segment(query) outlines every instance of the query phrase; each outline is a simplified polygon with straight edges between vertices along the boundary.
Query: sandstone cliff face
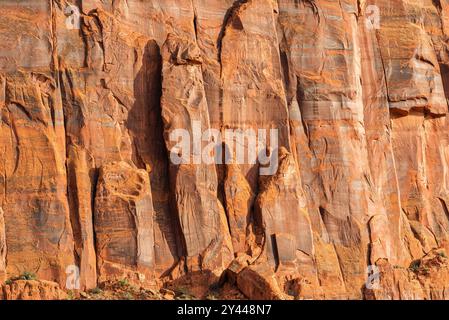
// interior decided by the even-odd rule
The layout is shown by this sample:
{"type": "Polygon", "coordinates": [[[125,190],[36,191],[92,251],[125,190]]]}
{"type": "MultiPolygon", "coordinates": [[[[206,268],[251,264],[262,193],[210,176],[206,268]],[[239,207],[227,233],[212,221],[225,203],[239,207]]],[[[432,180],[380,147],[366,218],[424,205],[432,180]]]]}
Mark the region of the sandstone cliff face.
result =
{"type": "MultiPolygon", "coordinates": [[[[0,246],[0,282],[25,272],[36,272],[39,278],[66,285],[67,267],[78,266],[80,289],[93,288],[100,282],[124,278],[141,285],[159,287],[169,283],[185,282],[204,293],[208,287],[226,281],[233,283],[249,298],[384,299],[449,298],[448,252],[449,248],[449,154],[448,109],[449,87],[449,0],[110,0],[4,0],[0,2],[0,246]],[[260,162],[218,164],[201,161],[176,164],[171,160],[176,153],[171,135],[182,128],[192,135],[207,130],[221,133],[227,130],[278,129],[278,170],[271,176],[260,175],[260,162]],[[368,285],[368,267],[379,269],[379,284],[374,288],[368,285]]],[[[23,295],[19,284],[6,286],[0,292],[11,298],[23,295]]],[[[31,293],[39,284],[22,284],[31,293]]],[[[184,157],[199,156],[194,147],[184,157]]]]}

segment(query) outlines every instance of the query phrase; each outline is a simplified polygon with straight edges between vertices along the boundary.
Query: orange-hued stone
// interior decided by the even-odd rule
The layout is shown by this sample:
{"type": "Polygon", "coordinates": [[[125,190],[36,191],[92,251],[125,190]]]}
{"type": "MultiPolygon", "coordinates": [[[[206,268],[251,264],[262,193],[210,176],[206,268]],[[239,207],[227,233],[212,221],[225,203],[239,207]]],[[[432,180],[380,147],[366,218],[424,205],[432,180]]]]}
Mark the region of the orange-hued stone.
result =
{"type": "Polygon", "coordinates": [[[204,298],[211,288],[221,286],[252,299],[449,299],[449,154],[448,106],[449,96],[449,1],[423,0],[78,0],[75,5],[63,0],[0,0],[0,227],[0,297],[4,299],[63,299],[68,277],[76,276],[80,291],[125,279],[137,287],[170,288],[181,286],[204,298]],[[200,139],[206,129],[224,137],[227,130],[246,132],[277,129],[277,141],[263,141],[278,169],[271,175],[261,175],[262,161],[250,161],[251,153],[261,156],[249,139],[200,139]],[[224,150],[234,157],[238,146],[246,154],[245,161],[205,162],[201,152],[215,142],[209,150],[215,159],[226,160],[224,150]],[[180,130],[201,140],[188,150],[180,150],[172,137],[180,130]],[[192,161],[174,164],[173,158],[182,155],[192,161]],[[40,280],[13,280],[32,273],[40,280]]]}
{"type": "Polygon", "coordinates": [[[67,293],[62,290],[57,283],[41,280],[17,280],[10,284],[4,285],[0,288],[0,299],[5,300],[66,300],[68,296],[67,293]]]}

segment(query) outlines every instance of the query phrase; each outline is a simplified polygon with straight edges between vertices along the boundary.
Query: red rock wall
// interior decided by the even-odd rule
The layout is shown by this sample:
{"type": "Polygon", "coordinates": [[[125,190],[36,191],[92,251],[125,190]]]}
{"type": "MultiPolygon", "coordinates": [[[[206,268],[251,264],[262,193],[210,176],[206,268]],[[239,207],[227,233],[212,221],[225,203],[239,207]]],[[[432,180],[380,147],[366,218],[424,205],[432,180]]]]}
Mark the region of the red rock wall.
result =
{"type": "Polygon", "coordinates": [[[366,298],[381,299],[448,298],[449,279],[444,251],[449,250],[449,159],[447,118],[449,91],[449,0],[371,0],[79,0],[3,0],[0,9],[0,281],[27,271],[37,273],[40,278],[66,284],[66,267],[79,266],[81,288],[94,288],[98,282],[126,277],[141,285],[157,286],[180,280],[204,289],[220,280],[232,282],[249,298],[366,298]],[[196,124],[201,129],[277,129],[279,133],[279,168],[271,177],[260,176],[258,164],[173,164],[170,159],[173,143],[169,137],[178,128],[194,134],[196,124]],[[374,289],[366,288],[368,265],[380,269],[380,285],[374,289]],[[369,22],[373,7],[379,10],[379,27],[369,22]],[[69,10],[79,10],[79,28],[75,28],[77,17],[69,10]]]}

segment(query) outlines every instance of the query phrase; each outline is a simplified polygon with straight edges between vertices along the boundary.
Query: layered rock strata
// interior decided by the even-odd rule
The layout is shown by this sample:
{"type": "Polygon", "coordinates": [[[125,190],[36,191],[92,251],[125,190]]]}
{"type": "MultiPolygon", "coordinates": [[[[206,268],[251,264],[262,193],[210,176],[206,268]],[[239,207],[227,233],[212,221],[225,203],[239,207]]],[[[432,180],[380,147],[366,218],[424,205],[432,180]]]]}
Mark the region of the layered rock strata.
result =
{"type": "MultiPolygon", "coordinates": [[[[58,282],[65,289],[69,270],[79,269],[79,289],[95,288],[101,282],[126,278],[141,286],[158,287],[173,283],[187,283],[203,292],[228,280],[249,298],[260,299],[435,299],[448,298],[449,181],[448,112],[449,84],[449,2],[445,0],[77,0],[5,0],[0,2],[0,268],[0,282],[30,271],[43,280],[58,282]],[[276,170],[267,176],[250,137],[219,140],[229,132],[277,132],[261,142],[269,151],[264,157],[276,162],[276,170]],[[193,138],[191,148],[180,151],[177,136],[181,131],[193,138]],[[241,163],[222,160],[237,157],[236,147],[248,157],[241,163]],[[379,282],[371,285],[373,269],[379,282]]],[[[35,296],[43,282],[21,283],[1,289],[5,297],[35,296]]],[[[51,284],[56,297],[62,296],[51,284]]]]}

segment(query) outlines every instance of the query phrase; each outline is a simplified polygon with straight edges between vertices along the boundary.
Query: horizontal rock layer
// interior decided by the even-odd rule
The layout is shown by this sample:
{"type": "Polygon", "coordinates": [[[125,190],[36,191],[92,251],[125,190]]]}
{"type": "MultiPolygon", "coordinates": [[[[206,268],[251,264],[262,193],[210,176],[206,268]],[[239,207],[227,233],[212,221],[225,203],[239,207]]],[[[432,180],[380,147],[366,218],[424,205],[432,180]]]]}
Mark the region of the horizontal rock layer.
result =
{"type": "MultiPolygon", "coordinates": [[[[186,283],[203,293],[210,287],[228,280],[249,298],[289,299],[293,298],[412,299],[448,298],[449,200],[448,100],[449,96],[449,1],[443,0],[89,0],[3,0],[0,6],[0,282],[27,272],[65,287],[74,269],[80,289],[93,288],[101,282],[126,278],[143,286],[186,283]],[[227,130],[277,129],[277,144],[269,138],[277,169],[268,176],[261,173],[264,166],[259,161],[206,163],[198,152],[212,139],[211,135],[180,157],[184,159],[200,157],[200,161],[173,163],[178,154],[171,136],[181,129],[191,135],[205,131],[223,133],[227,130]],[[380,280],[375,288],[370,285],[370,271],[375,269],[380,280]]],[[[8,286],[2,292],[9,298],[19,297],[20,285],[8,286]]],[[[232,144],[251,150],[250,142],[233,137],[232,144]]],[[[32,297],[39,286],[38,282],[21,286],[32,297]]],[[[218,158],[226,156],[213,148],[209,152],[218,158]]]]}

